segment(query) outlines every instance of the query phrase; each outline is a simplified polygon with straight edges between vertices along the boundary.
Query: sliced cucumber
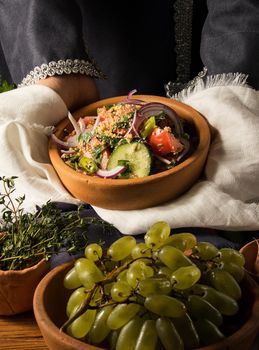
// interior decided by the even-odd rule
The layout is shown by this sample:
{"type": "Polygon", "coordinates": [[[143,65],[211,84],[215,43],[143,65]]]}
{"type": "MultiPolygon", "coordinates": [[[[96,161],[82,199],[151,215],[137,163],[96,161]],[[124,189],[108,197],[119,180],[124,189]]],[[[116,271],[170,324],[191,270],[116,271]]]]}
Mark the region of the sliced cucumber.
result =
{"type": "Polygon", "coordinates": [[[112,153],[110,157],[108,162],[107,169],[110,170],[116,167],[120,161],[128,161],[128,166],[127,177],[132,178],[140,178],[149,175],[151,168],[151,162],[152,160],[150,152],[148,148],[144,143],[133,142],[131,143],[123,144],[117,147],[112,153]]]}

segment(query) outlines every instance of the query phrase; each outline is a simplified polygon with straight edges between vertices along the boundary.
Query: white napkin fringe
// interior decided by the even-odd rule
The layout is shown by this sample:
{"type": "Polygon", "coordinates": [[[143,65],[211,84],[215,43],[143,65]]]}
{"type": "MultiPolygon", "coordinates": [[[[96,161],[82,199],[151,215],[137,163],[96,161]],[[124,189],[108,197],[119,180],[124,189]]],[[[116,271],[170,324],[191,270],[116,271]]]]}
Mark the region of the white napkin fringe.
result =
{"type": "Polygon", "coordinates": [[[241,73],[235,72],[237,73],[226,73],[213,75],[209,75],[201,78],[194,78],[194,84],[190,83],[190,86],[171,96],[171,98],[176,100],[183,101],[187,99],[192,95],[212,87],[221,86],[244,86],[249,87],[247,81],[248,75],[241,73]]]}

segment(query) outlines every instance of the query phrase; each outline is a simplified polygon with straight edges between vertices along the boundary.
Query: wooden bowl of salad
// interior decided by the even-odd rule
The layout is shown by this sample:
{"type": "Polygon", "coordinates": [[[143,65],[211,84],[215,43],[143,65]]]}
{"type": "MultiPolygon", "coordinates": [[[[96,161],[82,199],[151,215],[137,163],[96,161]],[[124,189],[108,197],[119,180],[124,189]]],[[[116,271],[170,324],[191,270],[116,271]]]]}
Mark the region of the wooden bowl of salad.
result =
{"type": "Polygon", "coordinates": [[[92,205],[103,208],[123,210],[130,210],[146,208],[161,204],[176,198],[188,190],[198,180],[206,161],[210,143],[210,130],[206,119],[194,109],[187,105],[169,98],[147,95],[133,95],[134,91],[127,96],[122,96],[100,100],[80,109],[59,123],[52,135],[49,146],[49,156],[54,167],[63,184],[74,197],[92,205]]]}

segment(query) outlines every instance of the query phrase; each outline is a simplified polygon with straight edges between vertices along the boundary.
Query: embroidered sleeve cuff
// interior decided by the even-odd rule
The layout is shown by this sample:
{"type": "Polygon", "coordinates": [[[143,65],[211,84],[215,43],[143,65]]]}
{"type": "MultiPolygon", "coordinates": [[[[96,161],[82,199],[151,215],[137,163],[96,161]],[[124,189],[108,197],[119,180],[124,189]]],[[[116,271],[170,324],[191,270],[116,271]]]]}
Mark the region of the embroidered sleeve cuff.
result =
{"type": "Polygon", "coordinates": [[[46,79],[48,77],[56,75],[70,74],[74,73],[75,74],[84,74],[96,78],[104,78],[104,76],[94,65],[94,64],[89,61],[82,60],[78,59],[65,59],[67,60],[52,61],[47,64],[44,63],[40,66],[36,66],[22,81],[18,86],[19,87],[31,85],[42,79],[46,79]]]}

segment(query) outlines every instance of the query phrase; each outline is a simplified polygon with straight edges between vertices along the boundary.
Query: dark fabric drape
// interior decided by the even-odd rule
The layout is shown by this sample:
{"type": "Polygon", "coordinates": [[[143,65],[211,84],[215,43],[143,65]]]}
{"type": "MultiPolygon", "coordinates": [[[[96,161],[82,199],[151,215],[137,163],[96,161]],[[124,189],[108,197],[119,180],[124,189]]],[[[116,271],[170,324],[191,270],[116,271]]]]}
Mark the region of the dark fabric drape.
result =
{"type": "Polygon", "coordinates": [[[249,75],[248,82],[257,89],[259,88],[259,0],[207,0],[208,8],[208,15],[203,30],[201,44],[201,57],[204,63],[208,68],[210,74],[214,74],[232,72],[241,72],[249,75]]]}
{"type": "MultiPolygon", "coordinates": [[[[138,93],[164,95],[164,84],[176,78],[175,68],[176,63],[174,33],[174,0],[151,1],[147,0],[138,1],[134,0],[122,7],[117,1],[87,0],[0,0],[0,41],[5,59],[0,57],[0,70],[5,72],[4,76],[9,77],[9,71],[13,82],[18,83],[32,70],[43,63],[68,59],[92,59],[107,78],[98,80],[100,96],[105,97],[124,94],[136,87],[138,93]]],[[[239,72],[249,74],[249,82],[254,88],[259,88],[259,0],[197,0],[194,1],[192,37],[192,79],[202,68],[203,64],[207,66],[209,74],[229,72],[239,72]]]]}

